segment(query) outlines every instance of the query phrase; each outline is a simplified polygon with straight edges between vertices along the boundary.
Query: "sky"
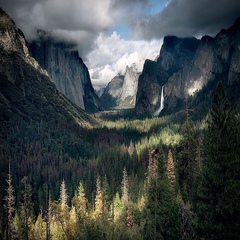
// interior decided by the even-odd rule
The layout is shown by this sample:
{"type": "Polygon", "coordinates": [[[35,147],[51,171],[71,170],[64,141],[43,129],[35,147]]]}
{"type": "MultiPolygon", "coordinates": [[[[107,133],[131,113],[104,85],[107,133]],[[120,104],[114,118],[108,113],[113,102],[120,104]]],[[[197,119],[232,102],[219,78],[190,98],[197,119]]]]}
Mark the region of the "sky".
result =
{"type": "Polygon", "coordinates": [[[230,27],[240,14],[240,0],[125,0],[0,0],[0,7],[5,10],[23,32],[27,40],[31,41],[36,38],[38,29],[48,32],[53,36],[64,40],[76,42],[79,50],[79,56],[83,59],[89,70],[93,86],[97,89],[104,86],[115,76],[119,74],[124,74],[126,66],[135,63],[141,72],[145,60],[148,59],[154,60],[159,54],[164,35],[174,35],[180,37],[185,37],[194,36],[200,38],[204,35],[209,35],[213,36],[222,29],[230,27]]]}

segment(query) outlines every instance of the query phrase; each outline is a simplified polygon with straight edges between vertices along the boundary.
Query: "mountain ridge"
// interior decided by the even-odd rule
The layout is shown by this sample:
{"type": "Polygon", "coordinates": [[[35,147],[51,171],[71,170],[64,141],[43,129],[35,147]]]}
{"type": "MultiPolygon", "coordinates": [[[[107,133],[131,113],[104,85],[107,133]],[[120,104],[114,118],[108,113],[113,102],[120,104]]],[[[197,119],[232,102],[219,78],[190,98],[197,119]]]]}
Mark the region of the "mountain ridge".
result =
{"type": "MultiPolygon", "coordinates": [[[[164,108],[161,114],[173,113],[183,107],[186,100],[189,96],[194,96],[212,81],[218,81],[222,80],[225,84],[225,88],[230,88],[233,83],[239,84],[240,74],[240,65],[238,60],[240,55],[239,47],[240,45],[240,36],[239,17],[229,29],[222,30],[214,37],[204,36],[199,40],[192,38],[181,38],[170,36],[165,37],[160,51],[160,55],[156,62],[150,60],[146,60],[144,65],[142,74],[140,75],[138,88],[136,105],[135,109],[138,116],[153,116],[160,105],[161,88],[164,86],[164,108]],[[182,44],[183,41],[188,41],[187,45],[191,46],[186,52],[186,45],[182,44]]],[[[209,89],[210,93],[213,89],[209,89]]]]}

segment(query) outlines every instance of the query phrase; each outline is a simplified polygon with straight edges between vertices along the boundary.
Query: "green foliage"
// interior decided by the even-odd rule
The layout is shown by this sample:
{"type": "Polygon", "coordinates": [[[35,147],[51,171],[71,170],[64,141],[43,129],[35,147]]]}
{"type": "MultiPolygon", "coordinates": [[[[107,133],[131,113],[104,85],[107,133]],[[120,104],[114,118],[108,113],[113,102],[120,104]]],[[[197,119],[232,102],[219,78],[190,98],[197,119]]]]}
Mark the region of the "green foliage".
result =
{"type": "Polygon", "coordinates": [[[196,229],[199,237],[205,239],[239,239],[240,207],[239,203],[240,193],[240,181],[239,174],[240,170],[239,133],[239,119],[237,119],[235,113],[226,100],[224,95],[224,91],[221,83],[219,83],[214,96],[214,101],[208,121],[208,125],[204,140],[204,149],[203,168],[198,188],[198,199],[196,209],[196,229]]]}
{"type": "MultiPolygon", "coordinates": [[[[225,235],[228,228],[231,232],[238,227],[238,205],[239,179],[237,173],[239,169],[239,154],[238,150],[239,140],[239,118],[231,111],[226,111],[227,105],[214,108],[215,115],[210,115],[209,120],[194,121],[188,116],[188,122],[182,112],[164,117],[138,120],[131,117],[133,113],[129,110],[124,113],[119,111],[95,114],[98,119],[94,120],[91,116],[81,115],[84,121],[90,120],[91,124],[82,124],[79,114],[73,111],[60,95],[56,96],[59,102],[51,104],[39,95],[35,90],[31,90],[30,102],[21,96],[17,97],[17,89],[8,93],[14,99],[12,112],[6,111],[5,107],[0,107],[1,113],[0,158],[0,182],[0,199],[6,196],[8,165],[7,159],[12,158],[12,184],[16,192],[16,212],[13,223],[18,238],[23,239],[27,231],[29,239],[46,239],[48,225],[48,239],[155,239],[189,239],[193,238],[192,219],[196,215],[195,224],[198,236],[208,238],[203,233],[218,231],[220,227],[225,235]],[[157,159],[157,179],[148,177],[149,150],[159,148],[160,154],[157,159]],[[167,157],[169,148],[171,148],[177,174],[173,185],[167,173],[167,157]],[[30,212],[23,209],[21,191],[24,185],[21,181],[26,175],[31,191],[27,198],[30,212]],[[99,174],[102,206],[99,214],[94,214],[94,204],[96,196],[96,179],[99,174]],[[68,195],[68,200],[64,208],[58,201],[63,178],[68,195]],[[202,162],[202,150],[198,136],[204,135],[208,124],[207,134],[204,143],[204,158],[202,162]],[[196,180],[202,168],[202,173],[199,180],[197,201],[195,197],[196,187],[196,180]],[[78,122],[62,114],[66,108],[78,122]],[[127,174],[127,180],[122,186],[124,167],[127,174]],[[216,229],[212,229],[213,224],[205,219],[210,219],[215,222],[216,229]],[[226,218],[233,228],[225,224],[226,218]],[[127,188],[125,196],[122,191],[127,188]],[[30,216],[26,222],[26,214],[30,216]],[[49,201],[50,194],[53,202],[49,201]],[[17,105],[22,105],[18,110],[17,105]]],[[[0,237],[6,238],[7,227],[4,221],[5,215],[0,212],[1,227],[0,237]]],[[[3,86],[3,91],[7,93],[7,88],[13,86],[3,86]]],[[[4,203],[0,200],[1,208],[4,203]]]]}
{"type": "Polygon", "coordinates": [[[196,130],[194,126],[194,122],[192,120],[189,112],[190,112],[187,105],[186,107],[185,114],[186,115],[186,119],[181,128],[182,138],[179,145],[178,156],[178,173],[180,189],[183,199],[185,203],[188,201],[193,202],[194,194],[195,184],[197,173],[199,169],[197,169],[196,155],[197,149],[197,144],[196,140],[197,138],[196,134],[196,130]]]}
{"type": "MultiPolygon", "coordinates": [[[[148,179],[147,189],[146,196],[146,203],[144,213],[144,218],[145,222],[143,231],[144,239],[180,239],[180,234],[181,228],[180,217],[178,214],[178,206],[171,192],[170,183],[166,174],[166,164],[162,155],[158,158],[157,167],[156,165],[157,170],[156,174],[151,175],[148,179]]],[[[150,158],[153,156],[149,156],[150,158]]]]}

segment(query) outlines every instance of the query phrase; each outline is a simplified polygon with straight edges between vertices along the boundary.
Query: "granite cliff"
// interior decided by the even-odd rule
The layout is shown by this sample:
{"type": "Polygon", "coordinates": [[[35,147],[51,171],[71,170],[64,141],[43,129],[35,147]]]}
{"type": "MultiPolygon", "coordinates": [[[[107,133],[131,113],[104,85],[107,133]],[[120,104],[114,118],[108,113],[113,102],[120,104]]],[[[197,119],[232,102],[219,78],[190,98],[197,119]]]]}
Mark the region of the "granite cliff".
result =
{"type": "Polygon", "coordinates": [[[49,75],[53,80],[56,85],[57,89],[61,91],[67,98],[80,107],[88,112],[94,112],[100,110],[100,101],[93,88],[90,78],[88,70],[82,59],[78,56],[78,52],[75,44],[60,41],[55,39],[40,31],[39,32],[39,39],[30,43],[30,49],[32,54],[34,58],[38,61],[42,68],[46,69],[49,75]]]}
{"type": "Polygon", "coordinates": [[[133,108],[135,107],[136,97],[138,82],[139,73],[135,64],[132,64],[130,67],[126,66],[125,74],[116,76],[112,79],[104,90],[103,94],[101,96],[101,100],[102,104],[105,109],[110,109],[115,108],[122,109],[133,108]]]}
{"type": "Polygon", "coordinates": [[[46,124],[51,128],[55,128],[59,124],[68,124],[68,122],[72,122],[73,124],[88,125],[91,119],[87,114],[75,105],[70,102],[62,93],[57,90],[55,85],[48,75],[46,71],[42,69],[36,60],[30,56],[25,38],[21,30],[17,28],[15,24],[7,14],[0,8],[0,113],[1,122],[0,120],[1,137],[7,137],[8,130],[13,124],[21,125],[25,125],[37,126],[46,124]]]}
{"type": "Polygon", "coordinates": [[[137,115],[154,116],[159,109],[161,104],[161,99],[162,87],[164,86],[163,96],[164,100],[164,110],[167,112],[173,112],[180,108],[188,96],[195,95],[212,82],[222,80],[230,87],[239,83],[240,75],[240,49],[240,20],[238,19],[229,29],[220,31],[215,37],[205,36],[199,40],[195,38],[180,38],[173,36],[167,36],[164,39],[159,58],[154,62],[147,59],[144,65],[143,71],[139,78],[136,106],[136,111],[137,115]]]}

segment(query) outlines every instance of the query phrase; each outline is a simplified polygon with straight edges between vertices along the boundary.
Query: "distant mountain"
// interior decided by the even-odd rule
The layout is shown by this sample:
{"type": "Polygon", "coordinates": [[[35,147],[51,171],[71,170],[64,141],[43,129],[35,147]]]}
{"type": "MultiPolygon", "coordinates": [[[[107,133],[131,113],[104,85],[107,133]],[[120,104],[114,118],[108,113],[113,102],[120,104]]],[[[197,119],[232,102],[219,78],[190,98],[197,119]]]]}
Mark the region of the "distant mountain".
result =
{"type": "Polygon", "coordinates": [[[103,87],[97,90],[95,90],[95,92],[98,96],[100,98],[101,97],[103,93],[105,88],[103,87]]]}
{"type": "Polygon", "coordinates": [[[161,96],[164,100],[164,105],[163,112],[168,113],[174,112],[182,108],[186,99],[190,96],[202,96],[194,103],[203,101],[215,87],[217,82],[222,80],[231,98],[239,99],[238,94],[234,94],[236,87],[239,89],[240,79],[240,21],[239,19],[227,30],[222,30],[213,38],[209,36],[205,36],[200,40],[193,38],[180,38],[173,36],[165,36],[159,57],[156,62],[146,60],[142,73],[139,78],[136,106],[136,111],[137,115],[150,116],[158,115],[161,103],[161,96]],[[205,96],[202,95],[202,91],[204,91],[205,96]]]}
{"type": "Polygon", "coordinates": [[[121,109],[133,108],[135,107],[136,97],[138,82],[138,78],[140,74],[137,69],[136,64],[132,64],[130,67],[126,66],[125,74],[123,76],[121,75],[116,76],[112,79],[104,90],[103,94],[101,96],[101,100],[102,104],[105,109],[110,109],[114,108],[121,109]]]}
{"type": "Polygon", "coordinates": [[[4,140],[7,138],[6,134],[10,126],[17,123],[20,125],[23,124],[32,124],[35,126],[45,123],[51,129],[57,128],[58,124],[89,125],[94,121],[87,114],[74,104],[67,99],[62,93],[57,90],[55,85],[50,78],[45,70],[41,68],[36,60],[30,56],[26,41],[22,32],[2,9],[0,9],[0,93],[0,122],[1,136],[4,140]]]}
{"type": "Polygon", "coordinates": [[[76,45],[72,43],[67,43],[53,38],[44,32],[39,31],[39,39],[30,43],[29,45],[31,52],[33,56],[39,63],[41,67],[45,69],[53,80],[59,90],[74,103],[80,107],[88,112],[95,112],[100,110],[100,101],[93,88],[88,70],[82,59],[78,56],[78,52],[76,49],[76,45]]]}

